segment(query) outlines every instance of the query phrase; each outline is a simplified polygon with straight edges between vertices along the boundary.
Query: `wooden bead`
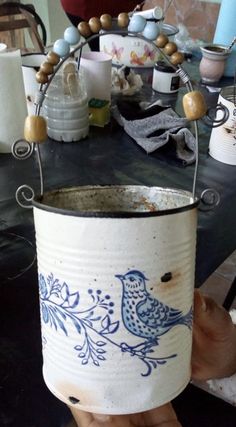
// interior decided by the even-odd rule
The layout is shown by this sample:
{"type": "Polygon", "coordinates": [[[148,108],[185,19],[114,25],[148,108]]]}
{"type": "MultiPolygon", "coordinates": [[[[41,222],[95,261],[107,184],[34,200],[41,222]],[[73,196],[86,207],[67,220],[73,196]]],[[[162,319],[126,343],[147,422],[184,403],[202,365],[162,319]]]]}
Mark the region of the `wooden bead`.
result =
{"type": "Polygon", "coordinates": [[[58,64],[60,60],[59,54],[58,56],[55,52],[51,51],[49,53],[48,51],[47,57],[47,61],[54,66],[58,64]]]}
{"type": "Polygon", "coordinates": [[[178,52],[174,52],[170,57],[170,61],[173,65],[177,65],[182,63],[184,60],[184,54],[180,52],[176,51],[178,52]]]}
{"type": "Polygon", "coordinates": [[[83,37],[88,38],[92,33],[90,27],[88,23],[84,21],[81,21],[78,25],[78,29],[80,33],[83,37]]]}
{"type": "Polygon", "coordinates": [[[173,42],[168,42],[165,46],[163,50],[166,55],[171,55],[175,52],[177,51],[177,45],[173,42]]]}
{"type": "Polygon", "coordinates": [[[36,81],[40,84],[44,84],[48,82],[48,75],[43,72],[40,69],[36,74],[36,81]]]}
{"type": "Polygon", "coordinates": [[[41,116],[35,116],[31,115],[33,116],[27,116],[25,120],[24,131],[24,136],[25,140],[31,143],[41,143],[46,141],[47,139],[47,124],[45,118],[41,116]]]}
{"type": "Polygon", "coordinates": [[[111,15],[107,14],[103,14],[102,16],[101,14],[100,20],[102,27],[105,30],[110,30],[112,27],[112,19],[111,15]]]}
{"type": "Polygon", "coordinates": [[[129,17],[128,13],[120,13],[118,16],[117,21],[118,25],[120,28],[124,28],[128,27],[129,21],[129,17]]]}
{"type": "Polygon", "coordinates": [[[156,40],[155,43],[158,46],[156,47],[163,48],[164,48],[169,41],[168,37],[164,34],[163,33],[159,34],[159,35],[156,40]]]}
{"type": "Polygon", "coordinates": [[[92,33],[99,33],[99,30],[100,32],[102,26],[101,25],[100,19],[97,17],[93,17],[91,18],[90,19],[88,23],[90,28],[90,29],[92,33]]]}
{"type": "Polygon", "coordinates": [[[46,61],[42,63],[40,67],[40,71],[41,71],[46,74],[49,75],[53,73],[54,69],[53,65],[50,63],[46,61]]]}
{"type": "Polygon", "coordinates": [[[197,120],[201,118],[206,114],[207,110],[207,106],[205,100],[205,99],[202,93],[198,91],[193,91],[184,95],[183,100],[183,106],[186,118],[189,120],[197,120]]]}

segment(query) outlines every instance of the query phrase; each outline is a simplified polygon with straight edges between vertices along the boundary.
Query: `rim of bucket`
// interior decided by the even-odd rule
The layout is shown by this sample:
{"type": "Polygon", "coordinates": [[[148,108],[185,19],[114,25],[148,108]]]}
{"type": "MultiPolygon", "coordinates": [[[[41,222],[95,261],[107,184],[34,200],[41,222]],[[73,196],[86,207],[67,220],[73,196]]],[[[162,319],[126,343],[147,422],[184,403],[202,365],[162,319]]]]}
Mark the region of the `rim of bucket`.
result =
{"type": "Polygon", "coordinates": [[[200,201],[197,197],[193,197],[191,192],[173,188],[167,188],[155,186],[133,185],[85,185],[83,186],[79,186],[59,189],[46,192],[44,195],[35,197],[32,203],[33,207],[46,211],[69,216],[82,217],[119,218],[148,217],[153,217],[158,216],[169,215],[186,211],[193,209],[198,205],[200,201]],[[137,188],[150,190],[154,189],[160,192],[176,194],[184,196],[189,199],[189,203],[180,207],[158,210],[137,211],[125,210],[110,211],[80,210],[67,209],[53,206],[42,202],[47,195],[56,195],[59,193],[68,193],[76,190],[85,191],[95,189],[98,191],[103,191],[107,189],[111,189],[116,190],[121,189],[137,190],[137,188]]]}

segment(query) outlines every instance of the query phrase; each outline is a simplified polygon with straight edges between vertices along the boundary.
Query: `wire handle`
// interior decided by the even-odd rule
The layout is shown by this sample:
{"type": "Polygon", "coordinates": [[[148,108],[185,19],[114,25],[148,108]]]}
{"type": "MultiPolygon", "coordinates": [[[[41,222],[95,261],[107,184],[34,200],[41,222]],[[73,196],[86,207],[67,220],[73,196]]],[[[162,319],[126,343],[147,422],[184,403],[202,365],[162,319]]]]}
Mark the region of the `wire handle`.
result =
{"type": "MultiPolygon", "coordinates": [[[[54,52],[48,52],[52,61],[41,65],[45,67],[53,70],[47,73],[52,75],[50,75],[49,79],[45,72],[40,73],[43,80],[40,80],[41,84],[39,92],[36,101],[35,116],[29,117],[28,118],[32,126],[28,132],[30,135],[30,140],[29,142],[21,140],[17,141],[13,144],[12,152],[15,158],[22,160],[30,157],[35,150],[36,150],[39,169],[40,179],[40,194],[43,195],[44,189],[43,171],[38,141],[33,139],[32,135],[39,135],[41,139],[42,134],[46,134],[46,130],[41,128],[41,134],[37,133],[33,127],[33,123],[35,123],[38,117],[38,124],[42,125],[42,118],[40,115],[40,111],[48,89],[54,77],[63,65],[69,58],[74,56],[77,51],[82,51],[83,47],[93,40],[110,34],[133,37],[137,38],[151,44],[155,51],[159,52],[164,60],[177,72],[186,88],[188,92],[192,93],[193,97],[190,96],[190,106],[192,102],[196,102],[196,97],[199,101],[200,96],[196,96],[196,92],[193,91],[193,87],[189,75],[181,66],[178,58],[174,60],[173,52],[170,57],[157,44],[157,38],[155,44],[153,36],[148,38],[141,33],[135,31],[123,30],[113,30],[104,32],[100,32],[91,35],[84,41],[77,45],[74,49],[63,56],[61,60],[59,56],[54,52]],[[54,62],[56,56],[58,56],[59,60],[54,62]],[[56,65],[53,68],[51,64],[56,65]]],[[[193,180],[192,189],[192,195],[194,199],[195,197],[199,158],[199,140],[197,119],[201,118],[207,108],[200,106],[201,115],[198,117],[195,110],[192,120],[194,124],[195,137],[196,143],[196,148],[195,152],[196,156],[193,180]]],[[[29,208],[34,196],[34,191],[27,185],[19,187],[17,191],[16,196],[18,202],[21,206],[29,208]],[[26,201],[26,207],[24,205],[26,201]]],[[[39,141],[43,142],[44,138],[39,141]]]]}

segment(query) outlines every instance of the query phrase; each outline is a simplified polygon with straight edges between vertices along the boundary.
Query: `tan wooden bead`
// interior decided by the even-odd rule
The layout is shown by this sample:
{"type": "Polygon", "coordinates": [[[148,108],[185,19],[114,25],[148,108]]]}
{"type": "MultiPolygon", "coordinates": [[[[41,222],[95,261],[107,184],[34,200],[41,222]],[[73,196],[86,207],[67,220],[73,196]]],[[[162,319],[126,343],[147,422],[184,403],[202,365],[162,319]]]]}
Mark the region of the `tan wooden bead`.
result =
{"type": "Polygon", "coordinates": [[[129,22],[129,17],[128,13],[121,13],[118,15],[117,22],[119,27],[122,28],[126,28],[128,26],[129,22]]]}
{"type": "Polygon", "coordinates": [[[92,33],[89,25],[86,21],[82,21],[78,24],[78,28],[79,32],[83,37],[88,38],[92,33]]]}
{"type": "Polygon", "coordinates": [[[40,69],[36,74],[36,81],[40,84],[44,84],[48,82],[48,75],[43,72],[40,69]]]}
{"type": "Polygon", "coordinates": [[[168,42],[165,46],[163,50],[165,54],[170,55],[171,55],[175,52],[177,51],[177,45],[173,42],[168,42]]]}
{"type": "Polygon", "coordinates": [[[58,64],[60,62],[60,58],[59,55],[52,51],[49,51],[47,55],[47,61],[54,66],[58,64]]]}
{"type": "Polygon", "coordinates": [[[193,91],[184,95],[183,100],[183,106],[186,118],[189,120],[197,120],[201,118],[206,114],[207,110],[207,106],[205,100],[205,99],[202,93],[198,91],[193,91]]]}
{"type": "Polygon", "coordinates": [[[160,48],[164,48],[165,46],[169,41],[169,40],[166,34],[161,33],[160,35],[159,33],[159,35],[155,41],[155,44],[160,48]]]}
{"type": "Polygon", "coordinates": [[[173,65],[177,65],[182,63],[184,60],[184,54],[180,52],[176,51],[178,52],[174,52],[170,57],[170,61],[173,65]]]}
{"type": "Polygon", "coordinates": [[[27,116],[25,120],[24,129],[24,139],[30,143],[41,143],[46,141],[47,139],[47,124],[45,118],[41,116],[37,116],[33,115],[31,116],[27,116]]]}
{"type": "Polygon", "coordinates": [[[40,71],[41,71],[46,74],[49,75],[53,73],[54,69],[53,65],[47,61],[46,61],[42,63],[40,67],[40,71]]]}
{"type": "Polygon", "coordinates": [[[102,16],[101,14],[100,21],[103,29],[108,30],[110,30],[112,27],[112,19],[111,15],[107,14],[103,14],[102,16]]]}
{"type": "Polygon", "coordinates": [[[97,33],[101,30],[102,26],[99,18],[97,17],[93,17],[91,18],[90,19],[88,23],[90,28],[90,29],[92,33],[97,33]]]}

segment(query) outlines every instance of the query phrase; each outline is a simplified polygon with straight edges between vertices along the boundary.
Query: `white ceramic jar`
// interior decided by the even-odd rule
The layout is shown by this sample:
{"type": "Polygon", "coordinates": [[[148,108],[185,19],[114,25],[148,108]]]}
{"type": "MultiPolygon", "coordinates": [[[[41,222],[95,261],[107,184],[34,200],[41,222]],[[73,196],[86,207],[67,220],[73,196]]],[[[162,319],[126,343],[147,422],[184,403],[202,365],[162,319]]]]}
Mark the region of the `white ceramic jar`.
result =
{"type": "Polygon", "coordinates": [[[172,67],[162,61],[158,61],[155,65],[154,67],[153,74],[152,87],[155,91],[168,94],[177,92],[179,87],[179,80],[180,80],[178,75],[172,67]]]}
{"type": "Polygon", "coordinates": [[[87,137],[89,130],[89,119],[88,100],[87,95],[83,81],[83,78],[76,73],[67,73],[70,74],[69,81],[63,73],[58,73],[54,78],[47,92],[43,106],[43,111],[47,121],[47,128],[48,136],[56,141],[67,142],[75,142],[87,137]]]}

